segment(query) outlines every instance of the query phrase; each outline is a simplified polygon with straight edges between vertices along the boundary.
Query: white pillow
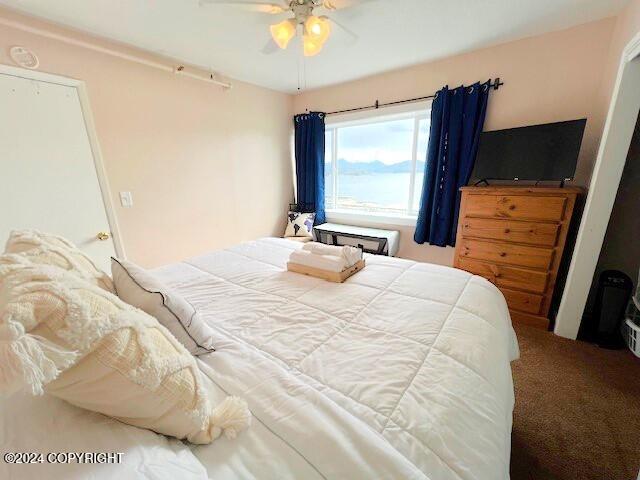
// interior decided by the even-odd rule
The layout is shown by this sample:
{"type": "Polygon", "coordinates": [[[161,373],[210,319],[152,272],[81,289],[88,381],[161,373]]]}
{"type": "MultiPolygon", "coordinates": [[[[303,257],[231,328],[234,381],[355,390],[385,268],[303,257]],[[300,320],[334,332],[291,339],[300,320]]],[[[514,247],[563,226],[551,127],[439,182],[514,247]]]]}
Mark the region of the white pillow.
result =
{"type": "Polygon", "coordinates": [[[48,393],[80,407],[107,415],[129,424],[199,444],[209,443],[224,433],[230,439],[249,425],[251,417],[245,401],[235,397],[228,397],[216,407],[212,406],[195,359],[155,318],[127,304],[111,293],[57,267],[30,264],[7,255],[0,259],[0,395],[28,389],[34,394],[48,393]]]}
{"type": "Polygon", "coordinates": [[[112,258],[112,275],[116,293],[120,299],[129,304],[144,311],[155,318],[174,335],[177,340],[193,355],[197,356],[215,351],[213,344],[214,332],[202,319],[193,306],[174,291],[159,281],[147,271],[131,262],[112,258]]]}
{"type": "Polygon", "coordinates": [[[107,274],[99,269],[88,256],[67,239],[56,235],[40,232],[36,230],[13,230],[5,245],[5,253],[12,254],[20,254],[27,257],[29,261],[38,264],[53,265],[68,271],[112,293],[114,292],[112,281],[107,274]]]}
{"type": "Polygon", "coordinates": [[[284,237],[304,237],[313,238],[313,227],[315,219],[315,213],[303,213],[290,211],[288,214],[288,221],[284,237]]]}

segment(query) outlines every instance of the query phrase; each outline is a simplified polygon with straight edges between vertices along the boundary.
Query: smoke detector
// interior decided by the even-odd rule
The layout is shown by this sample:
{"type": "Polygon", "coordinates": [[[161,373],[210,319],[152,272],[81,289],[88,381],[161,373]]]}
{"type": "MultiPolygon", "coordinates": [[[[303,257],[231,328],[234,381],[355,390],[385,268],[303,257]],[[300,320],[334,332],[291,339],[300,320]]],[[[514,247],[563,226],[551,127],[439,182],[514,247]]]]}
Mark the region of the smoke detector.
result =
{"type": "Polygon", "coordinates": [[[15,63],[21,67],[29,69],[34,69],[38,68],[39,64],[39,60],[35,53],[34,53],[25,47],[19,46],[14,46],[10,48],[9,53],[10,57],[15,63]]]}

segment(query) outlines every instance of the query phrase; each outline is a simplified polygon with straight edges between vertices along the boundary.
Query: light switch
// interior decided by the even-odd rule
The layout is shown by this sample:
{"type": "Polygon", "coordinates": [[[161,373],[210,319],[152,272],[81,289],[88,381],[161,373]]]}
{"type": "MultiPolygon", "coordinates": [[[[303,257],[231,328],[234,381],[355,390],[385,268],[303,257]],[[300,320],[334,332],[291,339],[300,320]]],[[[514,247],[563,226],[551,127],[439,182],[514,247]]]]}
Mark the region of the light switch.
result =
{"type": "Polygon", "coordinates": [[[133,206],[133,201],[131,192],[127,191],[124,191],[120,192],[120,197],[121,205],[125,208],[129,208],[133,206]]]}

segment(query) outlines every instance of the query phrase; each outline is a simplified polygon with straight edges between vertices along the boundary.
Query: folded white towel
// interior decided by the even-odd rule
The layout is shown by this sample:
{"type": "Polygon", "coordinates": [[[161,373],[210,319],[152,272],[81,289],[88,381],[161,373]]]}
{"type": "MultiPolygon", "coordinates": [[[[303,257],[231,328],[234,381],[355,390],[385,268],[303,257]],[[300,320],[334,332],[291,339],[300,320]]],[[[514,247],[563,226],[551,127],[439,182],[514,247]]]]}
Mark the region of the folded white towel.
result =
{"type": "Polygon", "coordinates": [[[312,242],[304,245],[302,249],[308,251],[316,255],[326,255],[342,257],[346,260],[348,266],[352,266],[363,258],[361,249],[351,246],[334,246],[316,242],[312,242]]]}
{"type": "Polygon", "coordinates": [[[349,267],[346,260],[341,257],[330,255],[317,255],[305,250],[296,250],[291,253],[289,260],[291,262],[327,271],[336,272],[341,272],[349,267]]]}

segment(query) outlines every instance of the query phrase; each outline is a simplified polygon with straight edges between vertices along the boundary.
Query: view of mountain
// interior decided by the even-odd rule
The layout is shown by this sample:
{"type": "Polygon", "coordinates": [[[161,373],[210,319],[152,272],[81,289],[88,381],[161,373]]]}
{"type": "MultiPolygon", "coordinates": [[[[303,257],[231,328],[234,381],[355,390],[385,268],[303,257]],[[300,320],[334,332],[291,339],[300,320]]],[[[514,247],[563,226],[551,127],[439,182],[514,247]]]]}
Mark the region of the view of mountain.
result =
{"type": "MultiPolygon", "coordinates": [[[[387,174],[392,173],[411,173],[411,162],[409,160],[393,164],[386,164],[380,161],[362,162],[351,162],[344,159],[338,159],[338,170],[340,174],[349,175],[387,174]]],[[[417,161],[417,172],[424,172],[425,161],[417,161]]],[[[331,164],[329,161],[326,165],[326,172],[331,168],[331,164]]]]}

